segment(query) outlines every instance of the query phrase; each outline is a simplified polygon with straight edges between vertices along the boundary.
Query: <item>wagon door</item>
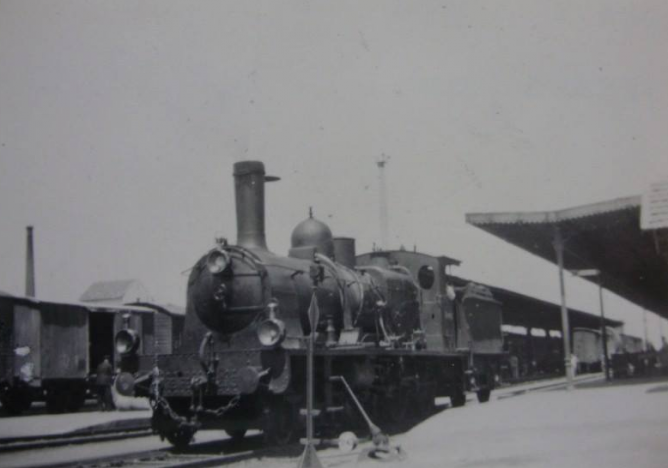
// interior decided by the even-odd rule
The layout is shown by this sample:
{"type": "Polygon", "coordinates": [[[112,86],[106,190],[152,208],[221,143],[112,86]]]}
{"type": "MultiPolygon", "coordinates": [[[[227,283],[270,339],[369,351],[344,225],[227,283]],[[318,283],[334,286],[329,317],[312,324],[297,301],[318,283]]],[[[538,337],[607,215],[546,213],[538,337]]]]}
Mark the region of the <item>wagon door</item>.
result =
{"type": "Polygon", "coordinates": [[[41,331],[41,319],[40,310],[22,305],[16,305],[14,308],[14,328],[15,326],[14,339],[15,356],[14,365],[14,376],[18,376],[25,381],[31,381],[38,385],[42,374],[40,329],[41,331]]]}
{"type": "Polygon", "coordinates": [[[41,334],[42,356],[42,378],[47,379],[84,379],[88,375],[89,369],[88,341],[89,343],[88,314],[87,309],[65,304],[54,304],[48,303],[42,305],[42,327],[41,334]]]}
{"type": "Polygon", "coordinates": [[[115,350],[114,347],[114,318],[116,314],[112,312],[106,312],[94,311],[89,314],[89,352],[90,372],[95,372],[99,364],[103,361],[106,355],[113,359],[115,350]]]}
{"type": "Polygon", "coordinates": [[[7,301],[0,298],[0,382],[12,380],[14,369],[14,342],[13,338],[14,320],[14,305],[11,301],[7,301]]]}

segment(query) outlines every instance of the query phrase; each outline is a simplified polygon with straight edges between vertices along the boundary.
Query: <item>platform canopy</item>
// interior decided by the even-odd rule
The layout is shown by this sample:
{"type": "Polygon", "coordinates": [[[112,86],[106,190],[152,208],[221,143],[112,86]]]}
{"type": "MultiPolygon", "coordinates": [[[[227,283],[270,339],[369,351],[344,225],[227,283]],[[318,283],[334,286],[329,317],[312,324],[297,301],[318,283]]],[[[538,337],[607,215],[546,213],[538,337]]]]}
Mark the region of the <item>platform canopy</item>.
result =
{"type": "MultiPolygon", "coordinates": [[[[655,230],[641,230],[641,196],[635,196],[556,211],[535,212],[475,213],[466,214],[467,222],[504,240],[551,262],[556,263],[554,243],[560,236],[563,241],[564,251],[564,269],[572,271],[590,269],[599,270],[603,287],[632,302],[663,317],[668,319],[668,233],[667,229],[655,230]]],[[[598,284],[599,275],[584,278],[598,284]]]]}

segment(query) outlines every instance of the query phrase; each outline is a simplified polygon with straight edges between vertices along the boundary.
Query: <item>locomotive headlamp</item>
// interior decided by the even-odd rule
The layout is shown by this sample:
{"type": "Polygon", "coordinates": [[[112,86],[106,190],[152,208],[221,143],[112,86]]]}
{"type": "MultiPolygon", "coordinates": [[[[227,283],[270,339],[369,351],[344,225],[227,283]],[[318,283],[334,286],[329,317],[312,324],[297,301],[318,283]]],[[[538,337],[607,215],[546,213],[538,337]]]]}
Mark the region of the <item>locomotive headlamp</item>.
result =
{"type": "Polygon", "coordinates": [[[259,340],[262,345],[266,347],[274,347],[279,345],[284,339],[286,334],[285,323],[281,320],[276,318],[278,307],[278,302],[273,298],[268,305],[268,318],[258,325],[256,332],[259,340]]]}
{"type": "Polygon", "coordinates": [[[115,340],[115,344],[116,350],[119,354],[123,355],[127,355],[134,352],[138,349],[140,341],[139,336],[136,331],[129,329],[125,329],[119,331],[116,335],[115,340]]]}
{"type": "Polygon", "coordinates": [[[261,344],[266,347],[274,347],[280,344],[285,337],[286,331],[284,322],[278,319],[267,319],[258,326],[257,333],[258,338],[261,344]]]}
{"type": "Polygon", "coordinates": [[[230,259],[228,253],[222,250],[214,250],[209,253],[206,262],[209,270],[211,274],[216,274],[220,273],[226,269],[230,262],[230,259]]]}

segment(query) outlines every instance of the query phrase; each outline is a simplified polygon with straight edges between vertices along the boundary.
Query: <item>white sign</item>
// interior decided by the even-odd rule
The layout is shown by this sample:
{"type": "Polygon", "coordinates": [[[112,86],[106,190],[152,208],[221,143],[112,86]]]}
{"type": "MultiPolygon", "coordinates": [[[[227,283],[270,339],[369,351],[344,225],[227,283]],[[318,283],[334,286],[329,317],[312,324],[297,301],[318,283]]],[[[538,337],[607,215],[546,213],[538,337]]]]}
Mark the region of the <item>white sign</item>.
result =
{"type": "Polygon", "coordinates": [[[668,180],[662,181],[651,184],[648,190],[642,195],[641,216],[641,230],[647,230],[668,228],[668,180]]]}

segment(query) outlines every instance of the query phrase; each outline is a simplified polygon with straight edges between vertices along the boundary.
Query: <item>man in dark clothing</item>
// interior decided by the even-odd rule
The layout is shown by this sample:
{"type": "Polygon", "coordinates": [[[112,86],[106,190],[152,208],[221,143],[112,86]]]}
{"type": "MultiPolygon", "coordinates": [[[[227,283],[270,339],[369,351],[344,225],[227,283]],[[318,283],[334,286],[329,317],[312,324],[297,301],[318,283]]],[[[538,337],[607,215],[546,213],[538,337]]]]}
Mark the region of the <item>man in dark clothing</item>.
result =
{"type": "Polygon", "coordinates": [[[98,401],[102,411],[109,411],[114,408],[113,399],[111,393],[111,386],[113,382],[113,367],[110,361],[109,356],[105,356],[104,360],[98,365],[97,370],[96,382],[98,394],[98,401]]]}

